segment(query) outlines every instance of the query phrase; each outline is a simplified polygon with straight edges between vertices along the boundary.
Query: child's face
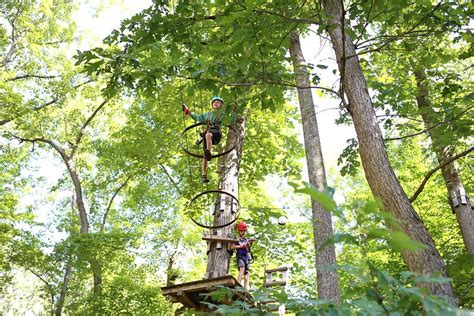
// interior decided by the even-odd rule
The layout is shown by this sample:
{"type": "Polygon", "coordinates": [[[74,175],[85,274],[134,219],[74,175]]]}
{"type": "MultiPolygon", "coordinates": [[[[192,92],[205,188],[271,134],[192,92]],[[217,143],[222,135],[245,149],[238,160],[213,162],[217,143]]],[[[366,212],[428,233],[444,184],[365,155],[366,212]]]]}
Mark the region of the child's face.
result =
{"type": "Polygon", "coordinates": [[[217,100],[214,100],[212,103],[212,107],[215,109],[219,109],[222,105],[221,101],[217,100]]]}
{"type": "Polygon", "coordinates": [[[245,230],[243,231],[239,231],[239,235],[242,237],[245,235],[246,231],[245,230]]]}

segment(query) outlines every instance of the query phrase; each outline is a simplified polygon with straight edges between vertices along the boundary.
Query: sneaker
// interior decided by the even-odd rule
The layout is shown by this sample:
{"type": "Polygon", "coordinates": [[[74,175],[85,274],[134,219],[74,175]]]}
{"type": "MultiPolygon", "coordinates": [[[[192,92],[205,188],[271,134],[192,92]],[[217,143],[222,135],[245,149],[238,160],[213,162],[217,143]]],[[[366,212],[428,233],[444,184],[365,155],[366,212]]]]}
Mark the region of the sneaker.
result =
{"type": "Polygon", "coordinates": [[[205,149],[204,151],[204,155],[207,161],[210,161],[211,159],[211,153],[209,149],[205,149]]]}
{"type": "Polygon", "coordinates": [[[202,183],[208,183],[209,182],[209,178],[208,180],[207,175],[202,175],[201,179],[202,183]]]}

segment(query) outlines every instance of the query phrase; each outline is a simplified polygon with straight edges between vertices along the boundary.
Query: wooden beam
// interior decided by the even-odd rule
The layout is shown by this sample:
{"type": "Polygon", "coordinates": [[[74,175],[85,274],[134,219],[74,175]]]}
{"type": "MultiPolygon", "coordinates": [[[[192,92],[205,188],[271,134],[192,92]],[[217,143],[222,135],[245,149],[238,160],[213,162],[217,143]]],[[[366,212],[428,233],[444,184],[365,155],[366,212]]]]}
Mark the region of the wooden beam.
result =
{"type": "Polygon", "coordinates": [[[231,275],[215,278],[195,281],[163,287],[161,289],[163,295],[174,295],[179,291],[187,292],[190,291],[196,292],[204,290],[209,287],[218,286],[222,286],[233,287],[237,284],[239,284],[235,278],[231,275]]]}
{"type": "Polygon", "coordinates": [[[267,287],[280,286],[285,286],[287,282],[285,281],[273,281],[271,282],[265,282],[265,285],[263,286],[267,287]]]}
{"type": "Polygon", "coordinates": [[[193,302],[189,297],[186,292],[180,291],[178,291],[176,295],[177,295],[178,299],[184,306],[193,308],[197,308],[199,306],[193,302]]]}
{"type": "Polygon", "coordinates": [[[284,267],[280,267],[272,269],[265,270],[265,273],[269,273],[278,272],[286,271],[290,268],[286,266],[282,266],[284,267]]]}
{"type": "Polygon", "coordinates": [[[213,242],[217,242],[232,243],[238,242],[238,239],[227,237],[215,235],[208,234],[204,234],[202,238],[204,240],[213,242]]]}

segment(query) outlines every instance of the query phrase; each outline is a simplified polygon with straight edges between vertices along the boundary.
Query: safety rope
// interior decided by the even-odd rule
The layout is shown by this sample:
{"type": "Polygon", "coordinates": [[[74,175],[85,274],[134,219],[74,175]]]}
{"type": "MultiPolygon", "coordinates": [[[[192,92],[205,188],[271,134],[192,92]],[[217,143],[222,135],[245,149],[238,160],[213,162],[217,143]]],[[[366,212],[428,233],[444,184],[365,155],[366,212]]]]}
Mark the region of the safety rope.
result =
{"type": "MultiPolygon", "coordinates": [[[[183,79],[181,79],[180,90],[181,103],[182,107],[184,105],[183,88],[183,79]]],[[[190,182],[193,188],[196,187],[194,181],[194,179],[191,168],[188,168],[189,172],[190,180],[190,182]]],[[[186,129],[186,115],[183,110],[183,121],[182,119],[183,125],[183,130],[186,129]]],[[[188,138],[186,134],[185,135],[185,140],[184,140],[186,145],[185,145],[188,150],[188,138]]],[[[189,155],[185,155],[187,156],[188,164],[188,166],[191,166],[190,159],[189,155]]]]}

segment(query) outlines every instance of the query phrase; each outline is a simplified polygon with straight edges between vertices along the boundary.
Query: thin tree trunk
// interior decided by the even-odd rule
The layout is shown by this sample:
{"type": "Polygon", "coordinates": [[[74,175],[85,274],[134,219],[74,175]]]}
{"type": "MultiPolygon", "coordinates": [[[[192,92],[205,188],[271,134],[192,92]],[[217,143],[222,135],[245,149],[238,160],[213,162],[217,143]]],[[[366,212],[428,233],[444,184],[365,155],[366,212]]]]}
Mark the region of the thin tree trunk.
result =
{"type": "MultiPolygon", "coordinates": [[[[220,179],[220,189],[238,197],[238,182],[245,130],[245,119],[238,117],[237,121],[234,125],[238,133],[229,132],[227,140],[227,146],[233,143],[237,144],[236,149],[232,151],[228,154],[220,158],[218,162],[219,168],[218,170],[220,179]]],[[[226,245],[222,245],[220,249],[217,248],[217,243],[211,243],[208,255],[208,262],[206,276],[208,278],[213,278],[227,275],[229,272],[229,265],[231,257],[226,245]]],[[[226,203],[223,211],[217,210],[214,217],[214,225],[220,225],[233,220],[234,216],[230,203],[226,203]]],[[[232,225],[218,229],[218,233],[222,236],[232,236],[232,225]]],[[[222,197],[229,199],[227,195],[222,197]]]]}
{"type": "MultiPolygon", "coordinates": [[[[82,190],[82,186],[78,175],[76,171],[70,162],[69,157],[66,156],[62,158],[65,162],[73,183],[75,191],[76,199],[76,204],[78,208],[80,217],[80,225],[81,223],[80,232],[83,234],[89,234],[89,226],[88,217],[83,198],[82,190]]],[[[93,290],[95,294],[100,295],[101,293],[102,278],[101,267],[100,263],[94,254],[88,254],[88,260],[92,271],[93,277],[93,283],[94,287],[93,290]]]]}
{"type": "MultiPolygon", "coordinates": [[[[381,131],[376,118],[366,83],[354,45],[351,38],[344,33],[344,22],[345,13],[342,6],[342,1],[323,0],[324,9],[329,19],[329,26],[327,30],[331,38],[341,74],[341,83],[349,101],[348,110],[352,117],[359,143],[359,152],[367,181],[374,196],[381,199],[384,210],[393,214],[398,221],[403,231],[412,239],[427,245],[426,249],[414,251],[402,251],[403,258],[412,272],[429,275],[436,273],[446,276],[445,265],[421,219],[415,211],[394,173],[392,169],[385,149],[381,131]],[[348,60],[345,56],[352,56],[348,60]]],[[[453,289],[450,282],[444,283],[431,283],[427,285],[432,294],[445,296],[452,304],[456,304],[453,289]]]]}
{"type": "Polygon", "coordinates": [[[56,316],[60,316],[62,313],[64,303],[66,295],[71,274],[71,260],[69,260],[66,266],[65,272],[64,274],[63,283],[61,289],[60,296],[57,303],[55,313],[56,316]]]}
{"type": "Polygon", "coordinates": [[[175,260],[178,253],[179,242],[178,244],[175,251],[172,253],[168,259],[167,271],[166,276],[166,286],[174,285],[177,277],[178,277],[177,272],[173,270],[175,261],[175,260]]]}
{"type": "MultiPolygon", "coordinates": [[[[465,246],[468,253],[474,253],[474,214],[472,210],[472,205],[465,192],[464,187],[458,172],[453,161],[442,168],[442,173],[448,194],[449,198],[457,197],[461,191],[466,197],[466,204],[461,203],[457,206],[451,205],[452,210],[456,215],[462,235],[465,246]]],[[[432,146],[433,150],[436,154],[438,162],[441,163],[452,158],[451,154],[448,147],[442,145],[441,141],[433,126],[436,119],[436,114],[431,105],[427,83],[426,75],[424,70],[416,66],[412,60],[412,65],[416,79],[418,90],[418,94],[416,98],[419,109],[423,120],[432,142],[432,146]]]]}
{"type": "MultiPolygon", "coordinates": [[[[338,274],[336,270],[328,269],[328,266],[336,264],[335,245],[331,244],[323,248],[321,246],[333,233],[331,213],[318,203],[312,199],[312,209],[314,244],[316,252],[316,263],[317,279],[318,299],[330,300],[336,303],[340,302],[339,293],[338,274]]],[[[317,188],[319,192],[324,192],[327,188],[326,176],[321,148],[318,125],[311,89],[309,88],[297,88],[298,93],[303,129],[307,164],[310,183],[317,188]]],[[[290,35],[290,53],[293,63],[295,74],[296,83],[298,87],[310,87],[309,75],[301,48],[299,36],[299,32],[293,31],[290,35]]]]}

